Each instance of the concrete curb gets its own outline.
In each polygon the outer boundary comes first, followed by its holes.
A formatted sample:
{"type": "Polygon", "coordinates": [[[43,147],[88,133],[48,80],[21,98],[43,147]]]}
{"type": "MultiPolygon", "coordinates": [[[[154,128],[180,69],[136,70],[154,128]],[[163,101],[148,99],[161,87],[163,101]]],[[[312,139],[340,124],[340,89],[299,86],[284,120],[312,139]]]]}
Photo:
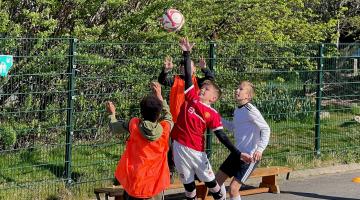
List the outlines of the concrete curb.
{"type": "Polygon", "coordinates": [[[351,171],[358,170],[360,169],[360,163],[351,163],[353,164],[339,165],[331,166],[327,167],[310,169],[300,170],[294,171],[290,173],[290,178],[305,178],[320,175],[331,174],[345,172],[351,171]]]}

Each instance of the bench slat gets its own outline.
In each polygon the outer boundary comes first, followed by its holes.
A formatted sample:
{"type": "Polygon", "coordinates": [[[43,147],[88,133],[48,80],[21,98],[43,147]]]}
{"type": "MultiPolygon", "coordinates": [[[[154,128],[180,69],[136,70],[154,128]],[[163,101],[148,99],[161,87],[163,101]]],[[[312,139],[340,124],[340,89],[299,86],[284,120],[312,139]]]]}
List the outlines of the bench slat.
{"type": "Polygon", "coordinates": [[[256,168],[252,173],[250,176],[250,178],[260,177],[267,176],[276,175],[284,173],[287,173],[292,171],[292,169],[287,167],[269,167],[267,168],[256,168]]]}

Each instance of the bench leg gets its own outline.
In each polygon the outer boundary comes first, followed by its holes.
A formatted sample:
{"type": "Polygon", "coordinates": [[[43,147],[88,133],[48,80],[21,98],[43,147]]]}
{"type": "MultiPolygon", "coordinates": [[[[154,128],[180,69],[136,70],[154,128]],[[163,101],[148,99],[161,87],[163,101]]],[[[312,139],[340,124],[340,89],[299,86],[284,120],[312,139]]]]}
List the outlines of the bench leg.
{"type": "Polygon", "coordinates": [[[272,175],[270,176],[266,176],[262,177],[262,181],[259,186],[260,188],[262,187],[269,188],[269,192],[276,193],[280,193],[280,190],[276,180],[276,175],[272,175]]]}
{"type": "Polygon", "coordinates": [[[205,200],[208,199],[207,196],[208,192],[208,188],[203,184],[199,184],[201,185],[196,185],[196,192],[197,198],[201,200],[205,200]]]}

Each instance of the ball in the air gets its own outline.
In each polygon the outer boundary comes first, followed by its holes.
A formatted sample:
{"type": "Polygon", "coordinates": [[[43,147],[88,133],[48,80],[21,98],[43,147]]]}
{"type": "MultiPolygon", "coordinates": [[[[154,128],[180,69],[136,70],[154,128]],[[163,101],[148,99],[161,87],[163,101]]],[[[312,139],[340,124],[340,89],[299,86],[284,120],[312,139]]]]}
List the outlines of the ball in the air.
{"type": "Polygon", "coordinates": [[[166,11],[160,20],[162,25],[164,29],[170,32],[172,32],[179,31],[182,27],[183,26],[185,21],[184,17],[181,12],[175,9],[171,8],[167,10],[166,11]]]}

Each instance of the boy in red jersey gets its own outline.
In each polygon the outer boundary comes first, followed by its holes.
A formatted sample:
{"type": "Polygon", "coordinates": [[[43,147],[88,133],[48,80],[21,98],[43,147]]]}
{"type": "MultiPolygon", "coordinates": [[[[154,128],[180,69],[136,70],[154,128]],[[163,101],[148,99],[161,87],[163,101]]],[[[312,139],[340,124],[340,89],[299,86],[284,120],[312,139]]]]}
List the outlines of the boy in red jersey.
{"type": "Polygon", "coordinates": [[[242,153],[232,144],[223,131],[220,114],[214,109],[209,106],[217,101],[221,94],[219,87],[214,83],[210,81],[205,81],[201,88],[200,93],[197,93],[191,78],[191,69],[190,52],[194,44],[190,44],[186,38],[180,39],[180,46],[183,52],[185,67],[185,101],[182,106],[176,123],[171,134],[173,141],[173,153],[175,165],[185,189],[185,197],[190,200],[196,199],[196,192],[194,178],[195,173],[199,179],[205,183],[214,199],[225,199],[226,194],[222,193],[220,187],[216,181],[215,176],[205,152],[205,131],[208,127],[213,131],[220,141],[233,153],[246,162],[251,162],[250,155],[242,153]]]}
{"type": "MultiPolygon", "coordinates": [[[[181,105],[184,103],[185,99],[184,89],[185,85],[184,76],[184,61],[180,61],[180,74],[175,75],[171,77],[168,76],[169,72],[173,69],[173,64],[171,56],[167,56],[164,61],[164,67],[160,74],[158,78],[158,82],[163,85],[171,87],[170,91],[169,100],[170,111],[172,115],[173,121],[175,124],[179,113],[181,105]]],[[[207,80],[214,80],[214,75],[211,70],[206,67],[206,61],[202,56],[199,61],[198,65],[203,73],[204,73],[204,77],[200,78],[194,75],[196,70],[195,65],[193,61],[191,61],[191,68],[192,80],[197,93],[200,89],[201,85],[207,80]]],[[[172,152],[172,148],[170,148],[168,154],[168,162],[170,170],[171,183],[175,182],[174,181],[175,165],[173,161],[172,152]]],[[[172,142],[169,143],[172,144],[172,142]]]]}

